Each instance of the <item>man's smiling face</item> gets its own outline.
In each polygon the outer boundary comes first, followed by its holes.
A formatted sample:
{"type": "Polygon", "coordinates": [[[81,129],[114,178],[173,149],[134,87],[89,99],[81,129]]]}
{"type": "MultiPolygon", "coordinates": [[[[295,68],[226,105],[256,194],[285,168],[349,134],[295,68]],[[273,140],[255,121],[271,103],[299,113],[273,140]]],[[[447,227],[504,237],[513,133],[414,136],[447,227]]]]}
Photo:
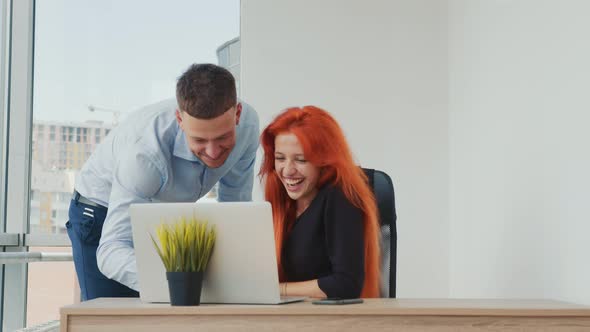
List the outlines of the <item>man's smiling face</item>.
{"type": "Polygon", "coordinates": [[[217,168],[223,165],[236,143],[236,129],[241,113],[241,103],[229,109],[220,116],[210,119],[198,119],[181,110],[176,110],[176,116],[179,126],[184,133],[190,150],[196,156],[206,165],[211,168],[217,168]]]}

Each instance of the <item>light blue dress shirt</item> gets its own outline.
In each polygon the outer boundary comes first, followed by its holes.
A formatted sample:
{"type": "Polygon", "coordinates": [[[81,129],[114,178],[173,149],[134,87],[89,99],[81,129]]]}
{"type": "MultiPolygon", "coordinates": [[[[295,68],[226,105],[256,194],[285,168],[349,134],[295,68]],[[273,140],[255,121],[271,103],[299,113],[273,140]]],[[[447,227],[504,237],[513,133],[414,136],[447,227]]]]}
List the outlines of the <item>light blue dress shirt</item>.
{"type": "Polygon", "coordinates": [[[225,163],[218,168],[209,168],[192,153],[188,147],[184,133],[178,126],[175,114],[177,104],[175,99],[170,99],[143,108],[129,115],[127,120],[114,129],[96,149],[86,163],[76,179],[75,188],[83,196],[108,208],[97,253],[97,262],[100,270],[104,275],[133,289],[139,291],[130,219],[128,210],[131,203],[160,202],[193,202],[203,196],[219,181],[218,201],[251,201],[256,151],[258,147],[259,127],[258,117],[254,109],[242,102],[242,111],[239,124],[236,128],[236,144],[225,163]]]}

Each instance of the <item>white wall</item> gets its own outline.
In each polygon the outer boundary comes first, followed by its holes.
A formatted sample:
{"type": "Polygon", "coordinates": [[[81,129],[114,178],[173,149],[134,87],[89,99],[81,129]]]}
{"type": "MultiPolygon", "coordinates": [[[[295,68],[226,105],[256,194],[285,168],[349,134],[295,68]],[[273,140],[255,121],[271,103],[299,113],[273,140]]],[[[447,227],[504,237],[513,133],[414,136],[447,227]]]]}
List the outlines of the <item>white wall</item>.
{"type": "Polygon", "coordinates": [[[590,304],[590,240],[590,129],[590,19],[590,1],[527,1],[451,0],[449,13],[450,87],[450,159],[451,163],[450,246],[450,291],[452,297],[546,297],[590,304]]]}
{"type": "Polygon", "coordinates": [[[399,215],[398,293],[400,297],[545,297],[590,304],[590,267],[588,263],[590,223],[590,173],[590,106],[590,40],[589,1],[492,1],[488,0],[412,1],[262,1],[242,0],[242,67],[243,97],[259,110],[264,125],[284,106],[316,104],[330,110],[340,121],[361,164],[386,170],[395,180],[399,215]]]}
{"type": "Polygon", "coordinates": [[[396,188],[398,215],[398,296],[403,297],[447,297],[449,289],[449,200],[449,164],[447,40],[447,1],[407,0],[403,1],[369,0],[362,1],[318,0],[275,1],[271,0],[242,0],[241,22],[242,70],[242,97],[257,109],[264,126],[281,110],[289,106],[314,104],[329,110],[343,127],[360,165],[384,170],[393,178],[396,188]]]}

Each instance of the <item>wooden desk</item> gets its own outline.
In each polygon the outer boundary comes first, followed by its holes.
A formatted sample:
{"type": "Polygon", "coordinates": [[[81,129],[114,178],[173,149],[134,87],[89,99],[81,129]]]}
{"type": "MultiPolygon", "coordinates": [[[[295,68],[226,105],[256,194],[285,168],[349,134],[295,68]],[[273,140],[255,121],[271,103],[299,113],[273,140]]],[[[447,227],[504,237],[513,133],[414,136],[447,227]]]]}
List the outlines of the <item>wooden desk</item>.
{"type": "Polygon", "coordinates": [[[193,307],[172,307],[167,304],[144,304],[138,299],[117,299],[103,298],[61,308],[61,332],[100,331],[148,332],[153,331],[307,331],[402,331],[590,331],[590,307],[549,300],[508,300],[430,299],[371,299],[362,304],[332,306],[324,305],[312,305],[310,301],[281,305],[204,305],[193,307]]]}

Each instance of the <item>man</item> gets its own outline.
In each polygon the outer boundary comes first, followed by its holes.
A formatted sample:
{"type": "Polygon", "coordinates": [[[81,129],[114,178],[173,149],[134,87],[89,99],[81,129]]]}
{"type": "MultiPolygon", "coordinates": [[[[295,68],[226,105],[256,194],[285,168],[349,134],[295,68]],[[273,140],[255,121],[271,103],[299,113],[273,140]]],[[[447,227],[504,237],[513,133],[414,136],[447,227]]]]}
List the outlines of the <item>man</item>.
{"type": "Polygon", "coordinates": [[[139,289],[129,213],[129,204],[159,201],[176,202],[193,202],[204,195],[219,181],[218,201],[251,201],[254,162],[258,145],[259,125],[256,112],[249,105],[238,102],[234,79],[229,71],[211,64],[197,64],[191,66],[177,81],[176,98],[148,106],[132,114],[112,132],[90,157],[76,179],[74,195],[69,208],[69,220],[66,225],[72,245],[75,266],[81,289],[82,301],[100,297],[137,297],[139,289]]]}

